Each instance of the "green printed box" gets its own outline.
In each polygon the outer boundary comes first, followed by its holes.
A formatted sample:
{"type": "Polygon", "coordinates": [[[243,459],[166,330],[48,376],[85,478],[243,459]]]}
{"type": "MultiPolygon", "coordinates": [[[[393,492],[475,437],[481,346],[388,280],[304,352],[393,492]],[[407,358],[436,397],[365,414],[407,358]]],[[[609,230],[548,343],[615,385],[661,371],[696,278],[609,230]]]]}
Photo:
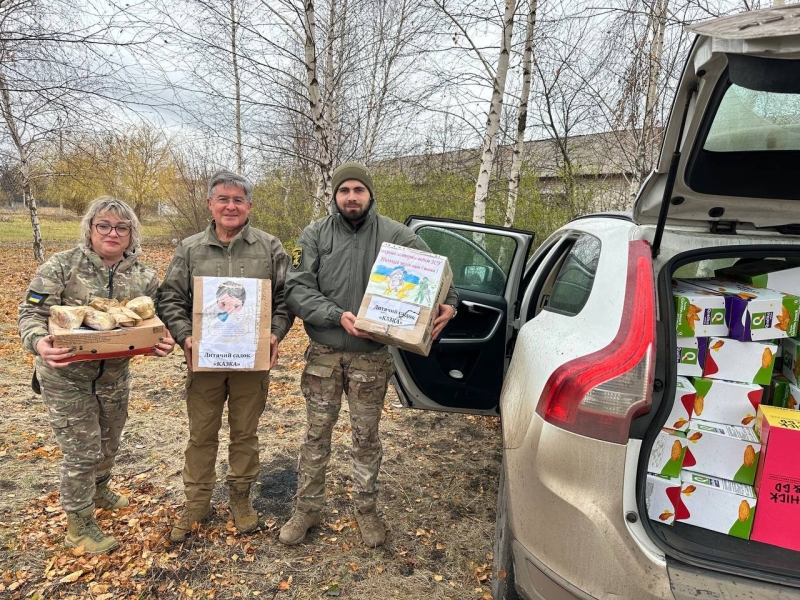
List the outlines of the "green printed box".
{"type": "Polygon", "coordinates": [[[725,318],[730,329],[729,336],[734,339],[742,341],[759,341],[779,339],[796,336],[800,317],[800,297],[781,293],[773,290],[756,288],[740,282],[717,279],[696,279],[690,284],[710,291],[722,293],[725,299],[725,318]]]}
{"type": "Polygon", "coordinates": [[[788,338],[782,341],[782,352],[783,356],[782,373],[789,381],[796,385],[800,382],[800,360],[798,360],[798,347],[800,341],[788,338]]]}
{"type": "Polygon", "coordinates": [[[712,422],[738,426],[753,427],[758,408],[763,397],[764,389],[758,384],[743,383],[705,378],[694,378],[693,383],[696,393],[693,409],[693,419],[699,419],[712,422]]]}
{"type": "Polygon", "coordinates": [[[702,337],[697,338],[693,337],[677,337],[677,374],[684,376],[702,376],[703,367],[705,360],[708,338],[702,337]]]}
{"type": "Polygon", "coordinates": [[[662,430],[658,435],[651,450],[648,466],[648,472],[669,477],[679,477],[683,463],[687,442],[685,435],[676,431],[662,430]]]}
{"type": "Polygon", "coordinates": [[[682,483],[681,496],[682,511],[677,518],[680,522],[745,539],[749,539],[752,530],[757,500],[752,486],[722,479],[704,474],[684,471],[681,476],[682,483]]]}
{"type": "Polygon", "coordinates": [[[708,341],[708,346],[703,371],[703,377],[764,385],[769,385],[772,378],[778,345],[773,343],[745,342],[732,339],[723,339],[711,337],[708,341]]]}
{"type": "Polygon", "coordinates": [[[686,449],[682,469],[750,485],[754,484],[761,447],[753,427],[735,426],[693,419],[687,433],[688,446],[686,449]]]}
{"type": "Polygon", "coordinates": [[[682,280],[672,280],[672,286],[673,296],[676,313],[676,329],[678,337],[692,337],[727,336],[729,331],[725,316],[725,298],[721,294],[694,286],[682,280]]]}
{"type": "Polygon", "coordinates": [[[685,430],[688,426],[689,422],[692,417],[692,413],[696,397],[695,389],[690,381],[686,377],[678,376],[676,379],[676,387],[673,404],[670,412],[665,422],[664,427],[677,430],[685,430]]]}
{"type": "Polygon", "coordinates": [[[648,473],[646,480],[645,498],[649,518],[669,525],[673,523],[677,515],[681,513],[681,478],[674,478],[656,474],[648,473]]]}
{"type": "Polygon", "coordinates": [[[800,296],[800,266],[795,266],[784,261],[766,259],[736,265],[716,270],[715,274],[718,278],[735,280],[743,282],[757,288],[765,288],[793,295],[800,296]]]}
{"type": "Polygon", "coordinates": [[[787,408],[797,410],[800,406],[800,388],[792,383],[785,377],[781,375],[775,375],[771,383],[770,390],[770,398],[769,405],[781,408],[787,408]]]}

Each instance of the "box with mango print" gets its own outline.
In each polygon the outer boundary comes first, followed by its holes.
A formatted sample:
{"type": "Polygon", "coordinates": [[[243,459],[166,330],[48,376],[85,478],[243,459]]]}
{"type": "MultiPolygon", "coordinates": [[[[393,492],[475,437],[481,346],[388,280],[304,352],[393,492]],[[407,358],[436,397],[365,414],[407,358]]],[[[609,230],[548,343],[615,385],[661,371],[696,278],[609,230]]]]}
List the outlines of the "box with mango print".
{"type": "Polygon", "coordinates": [[[703,370],[703,377],[721,380],[767,385],[771,382],[778,345],[773,343],[743,342],[732,339],[724,339],[713,337],[708,340],[703,370]]]}
{"type": "Polygon", "coordinates": [[[710,292],[720,293],[724,296],[725,310],[725,320],[729,327],[729,337],[741,341],[759,341],[779,339],[796,336],[798,331],[798,319],[800,319],[800,297],[795,296],[767,289],[756,288],[740,282],[717,279],[697,279],[690,282],[689,287],[695,286],[710,292]]]}
{"type": "Polygon", "coordinates": [[[645,494],[645,499],[649,518],[671,526],[677,516],[682,515],[681,496],[681,479],[656,474],[648,473],[646,481],[645,494]]]}
{"type": "Polygon", "coordinates": [[[735,426],[693,419],[690,423],[686,438],[688,442],[682,465],[684,470],[745,484],[752,485],[755,480],[761,446],[753,428],[749,427],[735,426]]]}
{"type": "Polygon", "coordinates": [[[693,418],[716,423],[753,428],[758,407],[762,399],[764,388],[757,384],[726,381],[707,378],[694,378],[693,385],[695,392],[695,398],[693,406],[693,418]]]}
{"type": "Polygon", "coordinates": [[[681,510],[676,517],[680,522],[745,539],[750,539],[757,502],[756,496],[752,486],[700,473],[685,471],[681,475],[682,484],[680,497],[681,503],[681,510]]]}
{"type": "Polygon", "coordinates": [[[688,281],[676,279],[672,281],[672,288],[674,304],[676,313],[676,331],[679,338],[686,338],[716,336],[720,337],[727,336],[729,332],[729,328],[726,322],[725,308],[725,299],[723,295],[715,291],[707,290],[693,285],[688,281]]]}

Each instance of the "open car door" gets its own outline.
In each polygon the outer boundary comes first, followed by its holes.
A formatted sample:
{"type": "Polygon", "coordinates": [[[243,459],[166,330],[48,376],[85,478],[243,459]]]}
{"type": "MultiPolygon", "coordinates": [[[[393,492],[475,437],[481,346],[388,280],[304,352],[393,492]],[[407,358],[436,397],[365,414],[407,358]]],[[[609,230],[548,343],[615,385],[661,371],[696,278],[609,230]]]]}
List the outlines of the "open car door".
{"type": "Polygon", "coordinates": [[[434,253],[448,257],[453,273],[453,284],[459,295],[458,313],[435,342],[428,358],[391,347],[396,366],[395,386],[402,405],[414,408],[497,415],[503,377],[510,359],[509,343],[519,327],[518,318],[520,287],[526,258],[534,238],[533,232],[429,217],[410,216],[405,223],[425,241],[434,253]]]}

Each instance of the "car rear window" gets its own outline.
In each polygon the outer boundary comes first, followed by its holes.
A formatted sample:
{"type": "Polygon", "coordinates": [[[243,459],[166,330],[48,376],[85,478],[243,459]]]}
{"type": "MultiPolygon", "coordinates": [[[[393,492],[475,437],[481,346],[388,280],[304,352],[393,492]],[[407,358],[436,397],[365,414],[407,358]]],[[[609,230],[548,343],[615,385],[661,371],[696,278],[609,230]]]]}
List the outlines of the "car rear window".
{"type": "Polygon", "coordinates": [[[578,315],[586,303],[592,290],[599,258],[601,245],[599,240],[593,236],[585,234],[576,240],[561,266],[545,310],[549,310],[570,316],[578,315]]]}
{"type": "Polygon", "coordinates": [[[757,151],[800,150],[800,95],[787,93],[778,93],[749,89],[732,83],[724,94],[716,113],[703,148],[715,152],[736,152],[757,151]]]}

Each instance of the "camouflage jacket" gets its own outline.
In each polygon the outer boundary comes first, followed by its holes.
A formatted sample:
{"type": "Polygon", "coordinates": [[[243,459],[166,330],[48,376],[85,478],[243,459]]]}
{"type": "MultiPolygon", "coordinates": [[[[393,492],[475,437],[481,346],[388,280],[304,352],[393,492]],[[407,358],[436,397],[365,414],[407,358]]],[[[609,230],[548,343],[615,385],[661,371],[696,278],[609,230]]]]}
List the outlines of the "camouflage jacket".
{"type": "MultiPolygon", "coordinates": [[[[293,252],[293,261],[287,277],[287,304],[302,319],[308,336],[314,341],[338,350],[360,352],[375,352],[384,346],[378,342],[349,335],[340,324],[341,315],[346,311],[357,314],[369,281],[370,274],[382,243],[386,242],[430,252],[428,245],[406,226],[391,219],[377,214],[377,204],[373,201],[362,224],[355,230],[345,219],[333,203],[334,213],[311,224],[304,229],[293,252]]],[[[450,285],[445,303],[455,306],[458,302],[457,291],[450,285]]]]}
{"type": "Polygon", "coordinates": [[[220,277],[239,277],[271,280],[272,298],[271,333],[275,334],[280,342],[293,325],[294,317],[284,302],[284,290],[288,258],[281,242],[274,236],[245,224],[244,228],[225,246],[216,235],[213,219],[205,231],[186,238],[178,245],[159,290],[158,314],[178,344],[183,346],[186,339],[192,335],[193,276],[220,277]]]}
{"type": "MultiPolygon", "coordinates": [[[[138,254],[128,254],[113,270],[104,264],[100,256],[82,244],[76,248],[55,254],[39,267],[28,287],[23,303],[19,305],[18,326],[23,348],[36,356],[36,345],[40,339],[48,334],[47,325],[50,307],[57,305],[86,305],[95,296],[125,300],[144,295],[156,298],[158,280],[155,270],[138,262],[138,254]]],[[[126,369],[130,359],[126,357],[108,360],[76,362],[57,372],[69,378],[85,380],[94,380],[102,375],[105,380],[126,369]]],[[[54,371],[37,358],[37,371],[50,373],[54,371]]]]}

